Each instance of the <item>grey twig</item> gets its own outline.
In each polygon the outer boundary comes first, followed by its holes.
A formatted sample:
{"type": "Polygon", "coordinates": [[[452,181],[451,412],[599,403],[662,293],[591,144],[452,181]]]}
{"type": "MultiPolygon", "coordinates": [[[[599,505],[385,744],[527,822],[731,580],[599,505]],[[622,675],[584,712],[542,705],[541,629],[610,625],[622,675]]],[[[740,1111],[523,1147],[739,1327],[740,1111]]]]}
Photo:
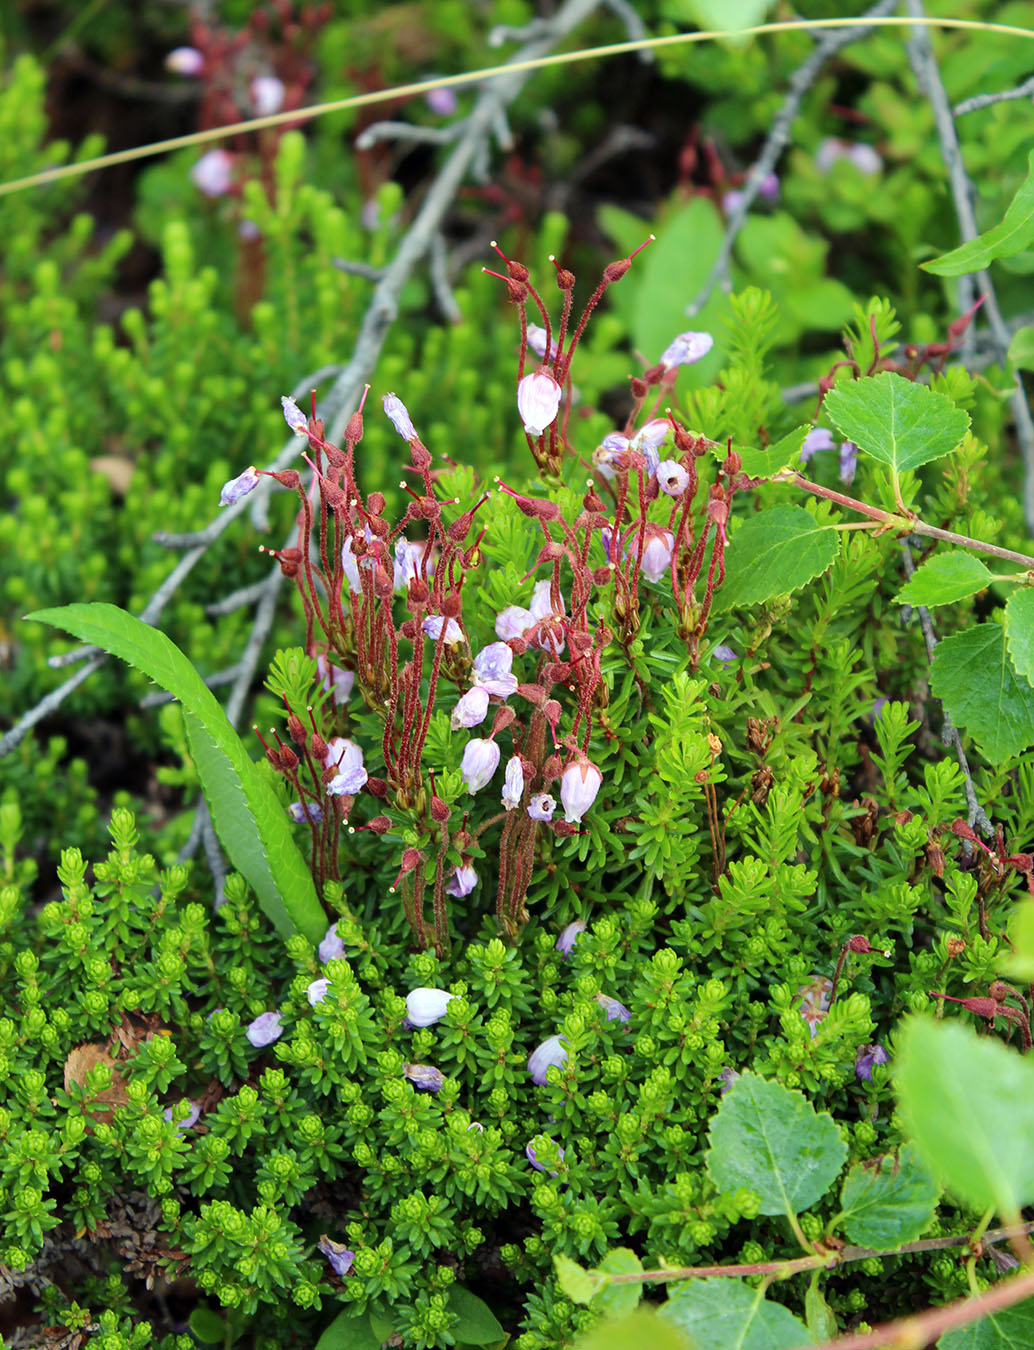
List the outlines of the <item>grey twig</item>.
{"type": "Polygon", "coordinates": [[[1022,84],[1009,90],[977,95],[962,101],[953,107],[954,118],[1003,102],[1025,99],[1030,100],[1034,95],[1034,77],[1030,77],[1022,84]]]}
{"type": "MultiPolygon", "coordinates": [[[[969,767],[967,758],[958,730],[944,711],[942,727],[942,739],[944,744],[954,751],[963,777],[968,810],[968,817],[971,827],[977,828],[987,837],[993,837],[994,829],[984,809],[978,800],[969,767]]],[[[937,640],[930,614],[925,606],[920,605],[915,607],[922,628],[928,659],[932,662],[937,644],[937,640]]],[[[911,579],[915,571],[910,542],[904,539],[901,543],[901,551],[904,570],[907,578],[911,579]]]]}
{"type": "Polygon", "coordinates": [[[335,257],[332,261],[333,267],[349,275],[353,275],[374,282],[379,282],[384,276],[384,268],[371,265],[364,262],[335,257]]]}
{"type": "Polygon", "coordinates": [[[261,580],[239,589],[221,600],[205,605],[205,613],[212,617],[221,617],[253,604],[261,598],[268,586],[268,576],[261,580]]]}
{"type": "MultiPolygon", "coordinates": [[[[963,163],[952,111],[936,61],[928,29],[917,24],[909,44],[909,56],[917,81],[933,110],[943,159],[947,170],[962,242],[973,240],[979,233],[973,209],[973,189],[963,163]]],[[[1010,402],[1024,467],[1024,515],[1028,531],[1034,535],[1034,423],[1021,377],[1017,375],[1017,385],[1010,402]]],[[[998,351],[998,358],[1004,365],[1010,340],[1008,327],[1001,312],[993,282],[986,270],[977,274],[978,285],[985,298],[983,310],[998,351]]],[[[960,279],[960,306],[963,312],[971,307],[974,297],[972,278],[964,277],[960,279]]],[[[907,0],[908,12],[913,18],[926,18],[922,0],[907,0]]]]}
{"type": "Polygon", "coordinates": [[[354,143],[359,151],[370,149],[380,141],[390,140],[439,145],[453,143],[461,133],[466,119],[460,119],[446,127],[430,127],[398,121],[387,120],[374,123],[363,131],[354,143]]]}
{"type": "Polygon", "coordinates": [[[833,55],[868,34],[867,20],[882,17],[896,10],[899,0],[880,0],[861,17],[857,26],[830,32],[818,40],[812,53],[791,77],[789,92],[773,122],[760,154],[740,189],[741,196],[729,216],[719,253],[700,291],[685,312],[692,317],[701,310],[719,283],[728,286],[728,273],[733,247],[763,181],[774,169],[783,150],[789,142],[792,128],[804,97],[833,55]]]}
{"type": "MultiPolygon", "coordinates": [[[[240,662],[233,665],[204,678],[203,682],[208,688],[213,689],[234,682],[238,676],[240,669],[240,662]]],[[[176,696],[164,690],[160,690],[146,696],[139,701],[138,706],[142,709],[148,709],[161,706],[174,701],[176,696]]]]}
{"type": "Polygon", "coordinates": [[[57,710],[66,697],[87,679],[108,657],[106,653],[101,653],[92,658],[62,684],[47,694],[31,709],[22,716],[0,739],[0,759],[12,751],[30,730],[46,717],[57,710]]]}
{"type": "Polygon", "coordinates": [[[429,273],[438,308],[446,321],[453,324],[459,323],[463,316],[452,290],[448,269],[448,254],[444,238],[441,232],[437,232],[432,239],[429,261],[429,273]]]}

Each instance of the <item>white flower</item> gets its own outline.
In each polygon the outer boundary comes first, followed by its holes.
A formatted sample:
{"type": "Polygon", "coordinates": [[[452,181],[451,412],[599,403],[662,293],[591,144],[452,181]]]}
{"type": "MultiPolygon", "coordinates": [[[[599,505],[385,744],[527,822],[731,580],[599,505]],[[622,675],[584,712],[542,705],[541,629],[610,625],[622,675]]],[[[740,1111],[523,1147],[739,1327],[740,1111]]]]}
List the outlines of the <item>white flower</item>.
{"type": "Polygon", "coordinates": [[[517,400],[518,410],[527,433],[532,436],[540,436],[556,419],[561,397],[561,387],[551,374],[545,371],[539,371],[525,376],[518,384],[517,400]]]}
{"type": "Polygon", "coordinates": [[[455,996],[441,989],[425,987],[417,987],[406,996],[406,1017],[411,1027],[426,1027],[434,1024],[444,1016],[449,1003],[455,996]]]}
{"type": "Polygon", "coordinates": [[[502,794],[502,802],[506,810],[514,809],[519,805],[523,795],[525,784],[522,761],[519,756],[514,755],[507,763],[502,794]]]}
{"type": "Polygon", "coordinates": [[[582,756],[565,769],[561,777],[561,800],[565,813],[565,818],[568,823],[580,823],[586,811],[593,805],[602,784],[602,773],[596,766],[582,756]]]}

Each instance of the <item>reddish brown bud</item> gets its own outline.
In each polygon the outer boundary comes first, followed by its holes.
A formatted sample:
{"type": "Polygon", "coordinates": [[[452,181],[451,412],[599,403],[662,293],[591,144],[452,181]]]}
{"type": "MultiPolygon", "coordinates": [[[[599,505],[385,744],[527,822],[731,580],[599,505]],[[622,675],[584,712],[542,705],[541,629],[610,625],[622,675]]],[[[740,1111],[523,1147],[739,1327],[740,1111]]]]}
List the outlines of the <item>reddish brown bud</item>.
{"type": "Polygon", "coordinates": [[[631,262],[631,258],[623,258],[607,265],[603,271],[603,279],[606,284],[613,284],[622,278],[630,268],[631,262]]]}
{"type": "Polygon", "coordinates": [[[645,381],[638,377],[631,377],[630,382],[631,391],[637,401],[645,399],[649,391],[649,387],[645,381]]]}
{"type": "Polygon", "coordinates": [[[293,712],[289,712],[287,723],[288,731],[292,741],[297,745],[304,746],[308,739],[308,730],[299,718],[293,712]]]}
{"type": "Polygon", "coordinates": [[[556,820],[552,822],[552,828],[555,835],[562,837],[571,837],[580,833],[579,827],[575,824],[562,820],[556,820]]]}
{"type": "Polygon", "coordinates": [[[362,438],[364,430],[362,413],[358,408],[350,418],[346,426],[344,435],[346,442],[353,445],[359,442],[362,438]]]}
{"type": "Polygon", "coordinates": [[[569,291],[573,289],[576,280],[574,274],[567,269],[555,264],[557,269],[556,284],[561,291],[569,291]]]}
{"type": "Polygon", "coordinates": [[[399,636],[406,640],[411,641],[415,640],[417,632],[417,625],[413,620],[409,619],[404,621],[399,628],[399,636]]]}
{"type": "Polygon", "coordinates": [[[388,793],[388,785],[385,780],[373,776],[367,778],[366,789],[375,797],[382,800],[386,798],[388,793]]]}
{"type": "Polygon", "coordinates": [[[845,944],[848,950],[855,953],[864,954],[868,954],[879,950],[872,947],[868,939],[863,935],[853,935],[845,944]]]}
{"type": "Polygon", "coordinates": [[[553,781],[560,776],[563,767],[561,757],[555,753],[546,758],[543,767],[543,780],[547,783],[553,781]]]}
{"type": "Polygon", "coordinates": [[[295,470],[294,469],[279,471],[270,471],[269,476],[272,477],[284,487],[290,490],[299,490],[301,481],[300,474],[295,470]]]}
{"type": "Polygon", "coordinates": [[[389,831],[392,827],[392,822],[387,816],[379,816],[374,818],[367,824],[366,828],[377,834],[383,835],[389,831]]]}
{"type": "Polygon", "coordinates": [[[374,491],[369,494],[367,502],[367,509],[370,514],[376,516],[380,516],[384,511],[386,504],[386,500],[384,494],[378,491],[374,491]]]}
{"type": "Polygon", "coordinates": [[[390,600],[394,594],[393,577],[379,564],[374,567],[373,578],[375,596],[381,600],[390,600]]]}
{"type": "Polygon", "coordinates": [[[432,461],[431,455],[418,439],[409,442],[412,467],[420,473],[430,468],[432,461]]]}
{"type": "Polygon", "coordinates": [[[493,722],[492,735],[496,735],[515,721],[516,714],[512,707],[506,704],[502,704],[498,709],[493,722]]]}
{"type": "Polygon", "coordinates": [[[530,684],[518,684],[516,693],[537,707],[542,707],[546,700],[546,693],[540,684],[528,683],[530,684]]]}
{"type": "Polygon", "coordinates": [[[282,745],[280,748],[280,762],[282,770],[286,773],[292,773],[297,767],[299,763],[299,758],[295,751],[288,745],[282,745]]]}
{"type": "Polygon", "coordinates": [[[606,507],[603,501],[594,490],[590,488],[586,493],[583,499],[583,507],[588,511],[602,513],[606,513],[606,507]]]}
{"type": "Polygon", "coordinates": [[[739,472],[742,462],[741,458],[736,450],[730,447],[728,451],[726,459],[723,466],[725,473],[730,477],[739,472]]]}
{"type": "Polygon", "coordinates": [[[946,950],[947,954],[951,959],[960,955],[966,950],[966,943],[963,938],[956,936],[952,936],[947,939],[946,944],[946,950]]]}
{"type": "Polygon", "coordinates": [[[518,493],[499,480],[499,487],[514,499],[522,513],[531,518],[541,519],[550,522],[560,519],[562,515],[560,508],[555,502],[529,498],[518,493]]]}
{"type": "Polygon", "coordinates": [[[411,607],[422,606],[427,602],[429,594],[427,585],[421,578],[417,577],[410,580],[407,587],[407,598],[411,607]]]}
{"type": "Polygon", "coordinates": [[[442,604],[442,613],[447,618],[458,619],[462,612],[462,602],[461,597],[457,592],[444,597],[442,604]]]}
{"type": "Polygon", "coordinates": [[[321,762],[325,760],[328,753],[328,746],[322,737],[318,732],[314,732],[311,743],[311,752],[316,759],[321,762]]]}
{"type": "Polygon", "coordinates": [[[430,807],[432,818],[438,823],[442,824],[449,820],[451,812],[447,804],[439,797],[432,795],[431,800],[430,807]]]}
{"type": "Polygon", "coordinates": [[[993,1021],[1002,1010],[1000,1005],[995,999],[988,997],[975,997],[962,999],[933,991],[928,991],[929,996],[943,1000],[956,1002],[978,1016],[993,1021]]]}
{"type": "Polygon", "coordinates": [[[662,364],[657,364],[644,371],[642,378],[645,383],[650,386],[654,386],[662,380],[666,372],[665,368],[662,364]]]}
{"type": "Polygon", "coordinates": [[[301,550],[297,548],[286,548],[275,553],[283,575],[293,579],[298,573],[302,557],[301,550]]]}
{"type": "Polygon", "coordinates": [[[592,573],[592,578],[595,585],[602,586],[609,584],[613,578],[613,569],[609,567],[605,566],[595,569],[592,573]]]}

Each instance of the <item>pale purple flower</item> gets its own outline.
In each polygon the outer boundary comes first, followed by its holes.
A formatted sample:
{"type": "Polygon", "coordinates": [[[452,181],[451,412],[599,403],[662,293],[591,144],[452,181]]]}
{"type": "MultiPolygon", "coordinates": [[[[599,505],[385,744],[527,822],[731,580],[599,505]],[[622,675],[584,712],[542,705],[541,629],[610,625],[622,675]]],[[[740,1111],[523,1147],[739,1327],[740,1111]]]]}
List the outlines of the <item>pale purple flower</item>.
{"type": "Polygon", "coordinates": [[[580,934],[585,931],[587,926],[584,920],[575,920],[567,925],[557,939],[555,945],[556,950],[561,952],[563,959],[567,960],[580,934]]]}
{"type": "Polygon", "coordinates": [[[489,782],[497,769],[501,755],[500,749],[494,740],[474,738],[468,741],[464,749],[461,765],[461,772],[469,794],[474,794],[489,782]]]}
{"type": "Polygon", "coordinates": [[[319,1238],[318,1247],[319,1251],[327,1257],[330,1267],[339,1277],[344,1278],[349,1273],[355,1258],[355,1252],[323,1235],[319,1238]]]}
{"type": "Polygon", "coordinates": [[[166,56],[164,64],[167,71],[186,77],[198,77],[204,69],[205,62],[203,54],[197,49],[189,46],[181,46],[170,51],[166,56]]]}
{"type": "Polygon", "coordinates": [[[534,1083],[541,1086],[547,1083],[547,1069],[552,1066],[563,1068],[568,1060],[568,1051],[564,1048],[567,1043],[563,1036],[558,1035],[549,1038],[538,1046],[528,1058],[527,1069],[534,1083]]]}
{"type": "Polygon", "coordinates": [[[505,699],[517,690],[518,684],[517,678],[512,672],[513,652],[505,642],[500,641],[488,645],[480,651],[473,661],[474,682],[489,694],[505,699]]]}
{"type": "Polygon", "coordinates": [[[243,219],[239,221],[237,228],[238,238],[244,242],[254,242],[261,238],[261,232],[257,224],[253,221],[249,219],[243,219]]]}
{"type": "Polygon", "coordinates": [[[579,757],[565,769],[561,777],[561,800],[565,813],[565,818],[568,823],[580,823],[586,811],[593,805],[602,784],[602,775],[600,769],[582,756],[579,757]]]}
{"type": "Polygon", "coordinates": [[[246,1029],[246,1037],[255,1048],[263,1048],[278,1040],[283,1030],[281,1014],[275,1011],[266,1011],[261,1014],[250,1023],[246,1029]]]}
{"type": "Polygon", "coordinates": [[[805,437],[801,447],[800,458],[802,462],[807,462],[815,453],[832,449],[834,444],[832,432],[824,427],[814,427],[805,437]]]}
{"type": "Polygon", "coordinates": [[[459,698],[451,716],[451,726],[454,731],[461,727],[468,728],[481,724],[487,715],[489,704],[489,693],[485,688],[476,686],[459,698]]]}
{"type": "Polygon", "coordinates": [[[678,334],[665,350],[660,359],[660,364],[667,370],[684,365],[692,364],[703,358],[712,348],[714,344],[713,336],[706,332],[689,331],[678,334]]]}
{"type": "Polygon", "coordinates": [[[323,821],[323,813],[321,807],[315,802],[304,803],[300,801],[290,803],[287,809],[289,816],[297,823],[302,823],[306,821],[310,821],[317,824],[323,821]]]}
{"type": "Polygon", "coordinates": [[[403,1064],[403,1075],[419,1091],[438,1093],[444,1083],[444,1076],[440,1070],[433,1066],[412,1064],[403,1064]]]}
{"type": "Polygon", "coordinates": [[[495,624],[495,630],[498,637],[504,641],[523,636],[525,632],[534,627],[537,621],[531,611],[521,606],[512,605],[505,608],[497,617],[495,624]]]}
{"type": "Polygon", "coordinates": [[[758,187],[758,195],[767,201],[773,202],[778,198],[780,191],[780,180],[775,172],[769,171],[762,179],[758,187]]]}
{"type": "Polygon", "coordinates": [[[879,174],[883,167],[882,158],[872,146],[862,142],[853,143],[839,138],[829,137],[821,142],[815,155],[815,164],[821,173],[828,173],[839,160],[847,159],[863,174],[869,176],[879,174]]]}
{"type": "Polygon", "coordinates": [[[321,685],[324,690],[331,693],[335,708],[348,701],[355,682],[355,673],[336,666],[328,660],[327,655],[320,653],[316,659],[318,672],[321,678],[321,685]]]}
{"type": "MultiPolygon", "coordinates": [[[[198,1119],[200,1114],[200,1108],[197,1102],[184,1098],[189,1108],[188,1114],[182,1119],[176,1121],[177,1131],[183,1132],[192,1127],[198,1119]]],[[[174,1107],[170,1106],[163,1111],[163,1119],[168,1122],[173,1122],[174,1107]]]]}
{"type": "Polygon", "coordinates": [[[321,963],[326,964],[332,960],[344,958],[345,949],[344,944],[337,932],[337,920],[328,929],[318,948],[318,956],[321,963]]]}
{"type": "Polygon", "coordinates": [[[739,659],[738,655],[734,649],[724,644],[718,644],[713,649],[711,655],[723,665],[727,665],[739,659]]]}
{"type": "MultiPolygon", "coordinates": [[[[547,1171],[539,1162],[537,1156],[532,1144],[530,1142],[526,1147],[526,1156],[529,1162],[534,1169],[541,1172],[547,1171]]],[[[561,1146],[557,1145],[558,1153],[561,1162],[564,1158],[565,1152],[561,1146]]],[[[559,1174],[554,1171],[548,1171],[549,1177],[555,1177],[559,1174]]]]}
{"type": "Polygon", "coordinates": [[[722,1085],[719,1090],[722,1095],[728,1092],[734,1084],[742,1075],[730,1066],[725,1066],[717,1076],[718,1080],[722,1085]]]}
{"type": "Polygon", "coordinates": [[[397,395],[389,392],[383,396],[382,402],[385,413],[400,436],[408,442],[418,439],[417,434],[405,405],[397,395]]]}
{"type": "MultiPolygon", "coordinates": [[[[527,339],[528,345],[539,358],[545,359],[547,354],[546,340],[547,336],[546,328],[530,323],[527,327],[527,339]]],[[[558,348],[555,340],[551,340],[549,351],[549,361],[553,361],[558,352],[558,348]]]]}
{"type": "MultiPolygon", "coordinates": [[[[649,460],[651,451],[656,451],[672,433],[673,429],[672,424],[667,418],[655,418],[646,423],[633,437],[631,443],[631,449],[645,455],[649,460]]],[[[655,472],[657,465],[657,457],[654,453],[650,472],[655,472]]]]}
{"type": "Polygon", "coordinates": [[[456,620],[452,618],[447,619],[439,615],[432,615],[425,618],[422,623],[422,628],[424,635],[436,642],[441,636],[444,625],[445,631],[445,645],[458,645],[463,639],[463,632],[456,620]]]}
{"type": "Polygon", "coordinates": [[[456,996],[441,989],[426,987],[417,987],[406,996],[406,1021],[410,1028],[432,1026],[445,1015],[449,1002],[456,996]]]}
{"type": "Polygon", "coordinates": [[[859,1081],[872,1081],[874,1066],[885,1064],[890,1060],[887,1051],[880,1044],[871,1044],[863,1047],[858,1051],[855,1062],[855,1072],[859,1081]]]}
{"type": "Polygon", "coordinates": [[[624,435],[615,432],[605,436],[592,454],[592,460],[594,467],[604,479],[609,481],[615,477],[617,470],[614,461],[627,453],[631,444],[624,435]]]}
{"type": "Polygon", "coordinates": [[[220,495],[220,504],[224,506],[232,505],[253,491],[258,485],[260,481],[260,475],[252,465],[235,478],[230,480],[223,485],[220,495]]]}
{"type": "Polygon", "coordinates": [[[676,461],[666,460],[659,463],[656,472],[656,479],[661,492],[672,497],[681,497],[686,490],[689,484],[689,475],[683,466],[676,461]]]}
{"type": "Polygon", "coordinates": [[[858,449],[857,445],[851,441],[845,441],[840,445],[839,460],[839,477],[841,482],[848,486],[852,484],[856,472],[858,449]]]}
{"type": "Polygon", "coordinates": [[[476,1131],[483,1134],[484,1132],[484,1126],[480,1122],[472,1121],[466,1128],[466,1132],[476,1131]]]}
{"type": "Polygon", "coordinates": [[[306,989],[307,998],[311,1006],[315,1006],[324,1000],[329,990],[329,978],[325,977],[321,977],[309,983],[306,989]]]}
{"type": "Polygon", "coordinates": [[[457,111],[458,101],[455,91],[450,86],[441,86],[428,91],[425,96],[426,103],[430,111],[439,116],[451,116],[457,111]]]}
{"type": "Polygon", "coordinates": [[[190,171],[190,177],[201,192],[208,197],[217,197],[225,194],[230,188],[232,181],[233,158],[227,151],[220,149],[213,149],[202,156],[193,166],[190,171]]]}
{"type": "Polygon", "coordinates": [[[562,597],[560,610],[556,611],[553,606],[552,591],[552,582],[548,579],[536,582],[529,607],[534,623],[556,617],[562,617],[565,613],[562,597]]]}
{"type": "Polygon", "coordinates": [[[307,435],[307,418],[293,399],[282,395],[281,401],[284,417],[290,429],[297,435],[307,435]]]}
{"type": "Polygon", "coordinates": [[[325,786],[325,790],[330,796],[356,795],[367,781],[368,774],[364,767],[362,750],[356,743],[347,738],[335,737],[329,742],[325,765],[336,769],[335,777],[325,786]]]}
{"type": "Polygon", "coordinates": [[[253,107],[257,116],[261,117],[275,114],[280,111],[284,101],[285,89],[283,82],[274,75],[255,76],[250,85],[250,93],[253,107]]]}
{"type": "Polygon", "coordinates": [[[468,864],[455,869],[453,876],[445,888],[447,893],[458,898],[468,895],[477,884],[478,879],[475,869],[468,864]]]}
{"type": "Polygon", "coordinates": [[[606,1014],[608,1022],[617,1020],[624,1024],[631,1020],[631,1011],[618,1000],[600,992],[595,995],[596,1001],[606,1014]]]}
{"type": "Polygon", "coordinates": [[[721,207],[724,214],[728,216],[733,214],[739,207],[744,199],[744,194],[742,190],[736,189],[732,189],[723,194],[721,201],[721,207]]]}
{"type": "Polygon", "coordinates": [[[431,556],[428,556],[426,570],[424,564],[424,559],[429,546],[427,541],[411,542],[400,538],[396,543],[394,552],[393,585],[395,591],[401,593],[405,592],[410,581],[417,579],[424,575],[429,575],[433,569],[431,556]]]}
{"type": "Polygon", "coordinates": [[[531,797],[528,808],[528,816],[534,820],[542,822],[551,822],[557,803],[553,797],[547,793],[539,793],[531,797]]]}
{"type": "Polygon", "coordinates": [[[517,399],[518,411],[526,432],[532,436],[539,436],[552,424],[557,415],[561,397],[561,387],[551,374],[544,370],[525,375],[518,384],[517,399]]]}
{"type": "MultiPolygon", "coordinates": [[[[674,547],[674,535],[669,531],[648,526],[647,533],[647,541],[642,553],[641,568],[642,574],[651,582],[657,583],[670,569],[674,547]]],[[[636,540],[630,546],[630,551],[638,551],[638,545],[636,540]]]]}
{"type": "Polygon", "coordinates": [[[505,809],[509,811],[519,806],[523,795],[525,784],[523,766],[519,756],[514,755],[507,763],[502,794],[502,802],[505,809]]]}

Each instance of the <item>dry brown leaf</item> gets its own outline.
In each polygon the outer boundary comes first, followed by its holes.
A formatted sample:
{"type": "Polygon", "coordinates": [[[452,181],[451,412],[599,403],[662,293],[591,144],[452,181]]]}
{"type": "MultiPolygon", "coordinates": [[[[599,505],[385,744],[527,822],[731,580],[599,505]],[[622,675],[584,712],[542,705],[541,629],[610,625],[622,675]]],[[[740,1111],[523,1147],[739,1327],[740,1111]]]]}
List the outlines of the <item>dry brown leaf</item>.
{"type": "Polygon", "coordinates": [[[91,470],[105,477],[116,496],[126,496],[137,465],[131,460],[119,455],[101,455],[91,458],[90,463],[91,470]]]}
{"type": "Polygon", "coordinates": [[[73,1084],[84,1087],[89,1071],[98,1064],[107,1064],[113,1073],[110,1086],[96,1096],[97,1105],[91,1112],[99,1119],[110,1121],[115,1107],[127,1104],[128,1100],[125,1081],[120,1074],[118,1066],[101,1044],[85,1043],[72,1049],[67,1057],[64,1068],[64,1085],[67,1092],[73,1084]]]}

